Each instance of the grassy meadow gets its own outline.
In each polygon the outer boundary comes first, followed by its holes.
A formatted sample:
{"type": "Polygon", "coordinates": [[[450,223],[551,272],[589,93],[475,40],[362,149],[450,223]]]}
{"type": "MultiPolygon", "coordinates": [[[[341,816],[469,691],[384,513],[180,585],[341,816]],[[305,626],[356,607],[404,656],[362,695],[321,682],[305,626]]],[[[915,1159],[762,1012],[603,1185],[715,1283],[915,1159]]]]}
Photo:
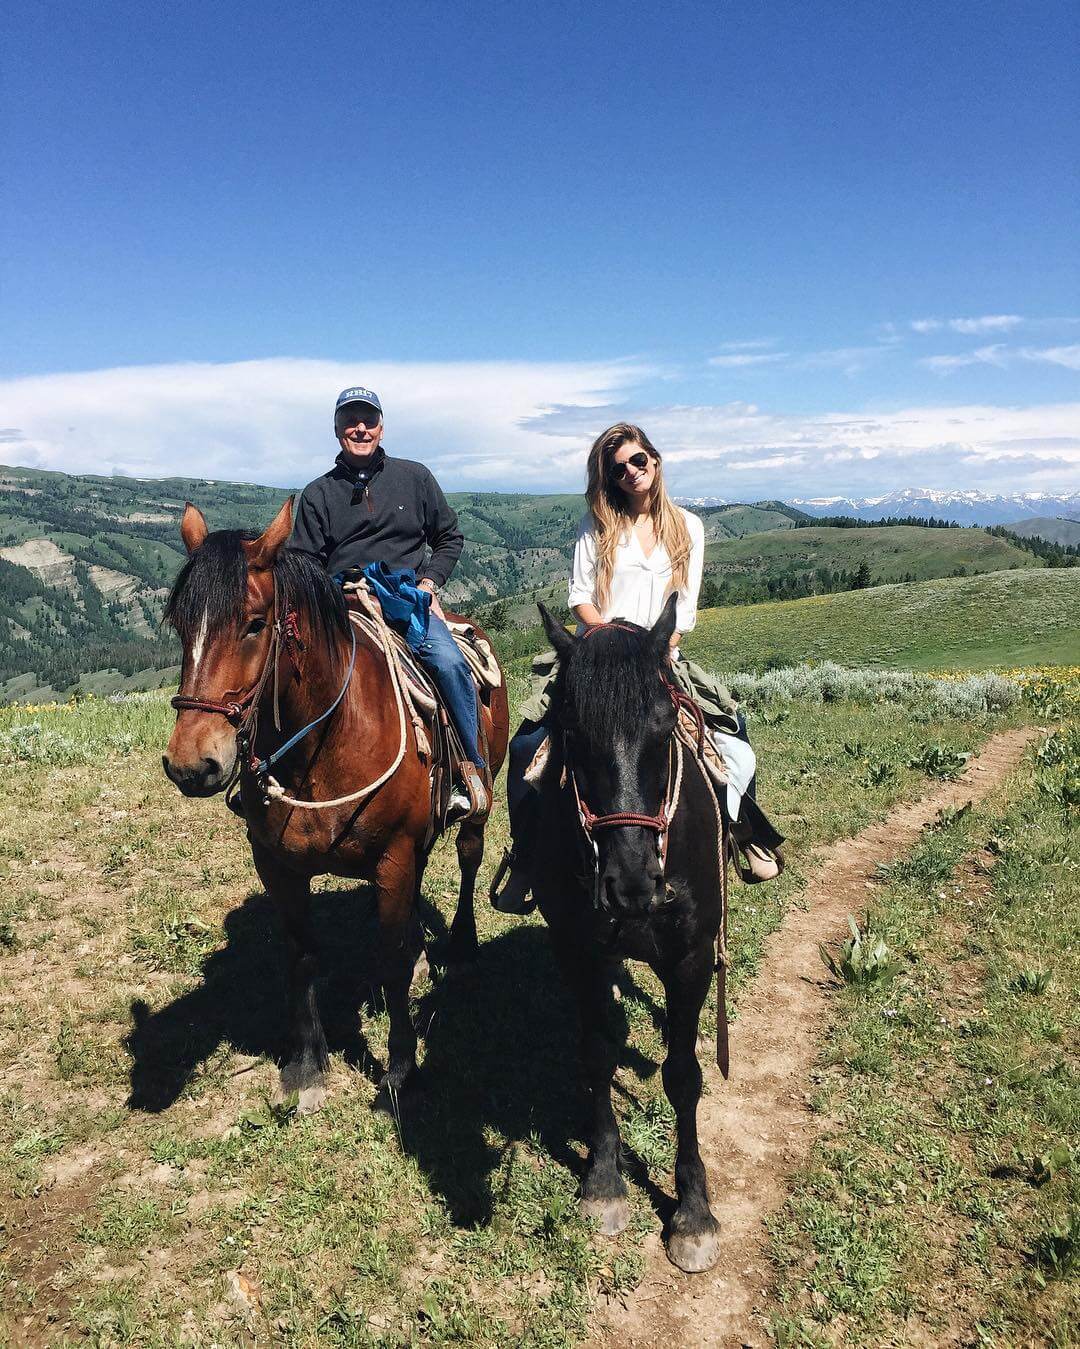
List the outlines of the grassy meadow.
{"type": "Polygon", "coordinates": [[[772,1225],[772,1246],[781,1276],[774,1329],[780,1345],[893,1344],[1075,1345],[1080,1337],[1080,1064],[1076,1055],[1080,974],[1080,729],[1048,736],[1007,788],[977,809],[943,818],[908,858],[886,870],[871,902],[870,921],[900,967],[891,978],[844,987],[811,1091],[821,1130],[810,1166],[794,1181],[787,1205],[772,1225]]]}
{"type": "Polygon", "coordinates": [[[723,670],[794,664],[808,660],[831,660],[844,665],[927,670],[974,670],[1049,664],[1080,665],[1080,569],[1027,569],[885,586],[788,601],[708,610],[700,615],[698,625],[685,641],[687,652],[707,666],[723,670]]]}
{"type": "MultiPolygon", "coordinates": [[[[5,1231],[3,1329],[17,1341],[161,1344],[278,1340],[297,1345],[446,1343],[561,1345],[581,1342],[597,1299],[616,1299],[641,1278],[643,1235],[658,1230],[656,1194],[672,1192],[673,1120],[660,1083],[662,1006],[648,972],[629,969],[610,1013],[629,1033],[615,1087],[633,1187],[634,1222],[616,1243],[599,1242],[576,1213],[584,1112],[571,1012],[539,918],[506,919],[479,903],[482,949],[476,973],[447,977],[437,963],[456,895],[456,859],[448,841],[436,847],[426,876],[424,916],[435,970],[413,1009],[422,1032],[423,1090],[390,1122],[369,1110],[386,1047],[387,1019],[370,991],[371,892],[321,881],[315,908],[323,955],[320,994],[333,1060],[332,1096],[321,1114],[301,1119],[270,1103],[285,1022],[278,926],[254,875],[242,825],[217,800],[183,801],[161,774],[160,755],[172,716],[163,693],[0,713],[0,760],[17,807],[0,822],[0,1051],[10,1066],[0,1087],[0,1220],[5,1231]]],[[[735,1002],[757,969],[764,939],[798,898],[818,846],[852,832],[960,765],[990,732],[1032,715],[1026,704],[981,711],[977,694],[956,713],[889,699],[869,681],[852,695],[752,696],[748,705],[766,807],[788,837],[789,868],[776,885],[733,889],[731,940],[735,1002]]],[[[505,814],[494,811],[483,884],[505,840],[505,814]]],[[[793,1304],[784,1324],[803,1324],[793,1304]]]]}
{"type": "Polygon", "coordinates": [[[971,574],[1003,569],[1040,567],[1039,559],[1005,539],[995,537],[978,528],[948,529],[896,525],[858,528],[806,527],[795,529],[768,530],[710,544],[706,550],[706,569],[715,579],[747,573],[766,577],[801,570],[856,571],[865,560],[876,580],[887,583],[907,579],[924,580],[950,576],[961,567],[971,574]]]}

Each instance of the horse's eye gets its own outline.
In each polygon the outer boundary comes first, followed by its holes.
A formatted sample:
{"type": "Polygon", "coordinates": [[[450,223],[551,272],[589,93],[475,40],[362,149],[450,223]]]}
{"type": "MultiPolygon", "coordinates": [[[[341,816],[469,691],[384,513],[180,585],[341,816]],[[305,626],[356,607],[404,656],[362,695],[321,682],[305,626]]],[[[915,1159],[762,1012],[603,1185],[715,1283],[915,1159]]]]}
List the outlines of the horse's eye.
{"type": "Polygon", "coordinates": [[[266,621],[263,617],[258,617],[249,622],[244,632],[245,637],[257,635],[266,627],[266,621]]]}

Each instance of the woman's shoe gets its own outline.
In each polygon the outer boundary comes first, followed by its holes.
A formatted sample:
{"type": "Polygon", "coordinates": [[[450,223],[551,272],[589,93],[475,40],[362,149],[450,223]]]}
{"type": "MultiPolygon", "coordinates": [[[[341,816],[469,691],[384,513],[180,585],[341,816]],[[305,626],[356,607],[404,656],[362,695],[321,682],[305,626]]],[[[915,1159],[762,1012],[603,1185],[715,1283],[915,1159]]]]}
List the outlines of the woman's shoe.
{"type": "Polygon", "coordinates": [[[740,843],[732,839],[731,854],[736,870],[745,884],[756,884],[777,878],[784,869],[784,861],[782,853],[779,848],[770,850],[751,842],[740,843]]]}
{"type": "Polygon", "coordinates": [[[516,858],[510,848],[505,850],[489,889],[489,899],[492,906],[499,912],[512,915],[526,915],[536,908],[536,900],[531,897],[532,881],[531,869],[516,858]]]}

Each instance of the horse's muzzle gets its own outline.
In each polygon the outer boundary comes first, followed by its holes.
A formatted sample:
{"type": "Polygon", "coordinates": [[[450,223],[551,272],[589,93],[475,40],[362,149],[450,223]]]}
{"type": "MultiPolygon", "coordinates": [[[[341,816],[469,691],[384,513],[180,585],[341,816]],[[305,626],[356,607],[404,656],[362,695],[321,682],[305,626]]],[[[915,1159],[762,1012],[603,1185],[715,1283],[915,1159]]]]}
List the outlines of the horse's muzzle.
{"type": "Polygon", "coordinates": [[[162,759],[163,767],[167,777],[175,784],[186,797],[205,797],[214,795],[224,789],[227,785],[231,770],[227,771],[217,759],[210,757],[200,759],[191,764],[175,764],[166,753],[162,759]]]}
{"type": "Polygon", "coordinates": [[[653,859],[652,864],[633,869],[623,868],[605,868],[600,877],[599,900],[601,908],[614,916],[627,917],[646,917],[656,912],[666,903],[667,891],[664,873],[657,860],[653,859]]]}

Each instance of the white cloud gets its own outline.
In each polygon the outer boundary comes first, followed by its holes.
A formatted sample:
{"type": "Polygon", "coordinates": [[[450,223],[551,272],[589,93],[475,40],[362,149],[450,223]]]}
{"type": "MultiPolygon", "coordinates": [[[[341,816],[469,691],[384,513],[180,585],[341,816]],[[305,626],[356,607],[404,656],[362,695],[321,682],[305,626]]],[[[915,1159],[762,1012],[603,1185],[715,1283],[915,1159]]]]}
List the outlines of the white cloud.
{"type": "Polygon", "coordinates": [[[1080,370],[1080,344],[1038,349],[1029,347],[1013,348],[999,343],[989,345],[967,353],[933,356],[920,359],[918,363],[924,367],[940,373],[948,373],[954,370],[979,364],[987,364],[1002,368],[1019,361],[1058,365],[1073,370],[1080,370]]]}
{"type": "Polygon", "coordinates": [[[1080,370],[1080,345],[1069,345],[1050,348],[1039,349],[1023,348],[1019,350],[1018,355],[1025,360],[1049,363],[1059,365],[1072,370],[1080,370]]]}
{"type": "Polygon", "coordinates": [[[750,352],[742,351],[710,357],[707,362],[710,368],[752,370],[758,367],[780,364],[791,370],[837,370],[849,376],[857,374],[878,360],[890,350],[887,344],[881,343],[873,346],[845,347],[802,353],[776,352],[750,352]]]}
{"type": "Polygon", "coordinates": [[[983,333],[1008,331],[1020,324],[1024,320],[1019,315],[990,315],[973,318],[956,318],[948,320],[948,327],[953,331],[967,335],[974,335],[983,333]]]}
{"type": "Polygon", "coordinates": [[[717,368],[747,368],[782,361],[788,359],[788,353],[736,352],[709,358],[708,365],[717,368]]]}
{"type": "Polygon", "coordinates": [[[1008,349],[1002,344],[993,344],[971,352],[952,355],[941,355],[923,358],[919,361],[920,365],[940,373],[947,373],[953,370],[979,364],[987,364],[1003,367],[1009,358],[1008,349]]]}
{"type": "MultiPolygon", "coordinates": [[[[717,406],[626,406],[618,414],[643,425],[664,454],[668,480],[681,495],[716,495],[736,499],[813,494],[825,489],[870,494],[908,486],[915,480],[944,488],[977,487],[987,490],[1080,490],[1080,403],[1009,407],[991,405],[917,406],[881,413],[841,412],[812,416],[770,413],[753,404],[735,402],[717,406]]],[[[549,420],[552,430],[576,432],[585,443],[594,425],[577,410],[561,410],[549,420]]]]}
{"type": "Polygon", "coordinates": [[[909,325],[912,331],[921,334],[926,334],[946,329],[965,335],[975,335],[998,332],[1007,332],[1023,322],[1023,316],[1004,314],[964,318],[960,317],[942,320],[933,318],[927,318],[912,320],[909,325]]]}
{"type": "Polygon", "coordinates": [[[381,394],[386,416],[386,444],[393,451],[453,469],[458,482],[484,485],[492,473],[503,474],[503,486],[532,481],[581,448],[575,440],[557,446],[529,426],[553,407],[600,407],[653,371],[642,364],[625,361],[581,363],[504,362],[446,363],[332,362],[282,358],[229,364],[185,364],[122,368],[0,381],[0,404],[5,422],[21,436],[3,452],[10,462],[77,473],[122,473],[137,476],[186,476],[277,484],[301,484],[331,462],[336,449],[331,430],[334,399],[341,388],[361,381],[381,394]]]}
{"type": "MultiPolygon", "coordinates": [[[[447,489],[581,490],[587,445],[603,427],[623,418],[643,425],[664,454],[671,482],[679,493],[758,497],[814,494],[826,489],[870,494],[923,481],[941,487],[1080,489],[1080,402],[1026,406],[915,406],[880,412],[854,407],[816,415],[780,413],[750,402],[672,405],[642,391],[667,387],[654,368],[628,361],[585,363],[346,363],[281,359],[224,365],[171,365],[44,376],[0,382],[5,461],[66,471],[200,477],[300,486],[328,466],[336,449],[330,432],[333,400],[339,389],[359,380],[379,390],[387,410],[387,448],[429,463],[447,489]]],[[[1076,357],[1073,348],[1048,348],[1061,364],[1076,357]]],[[[813,354],[842,366],[838,352],[813,354]]]]}
{"type": "Polygon", "coordinates": [[[723,352],[751,351],[765,349],[777,345],[773,339],[755,339],[753,340],[732,341],[720,343],[718,349],[723,352]]]}

